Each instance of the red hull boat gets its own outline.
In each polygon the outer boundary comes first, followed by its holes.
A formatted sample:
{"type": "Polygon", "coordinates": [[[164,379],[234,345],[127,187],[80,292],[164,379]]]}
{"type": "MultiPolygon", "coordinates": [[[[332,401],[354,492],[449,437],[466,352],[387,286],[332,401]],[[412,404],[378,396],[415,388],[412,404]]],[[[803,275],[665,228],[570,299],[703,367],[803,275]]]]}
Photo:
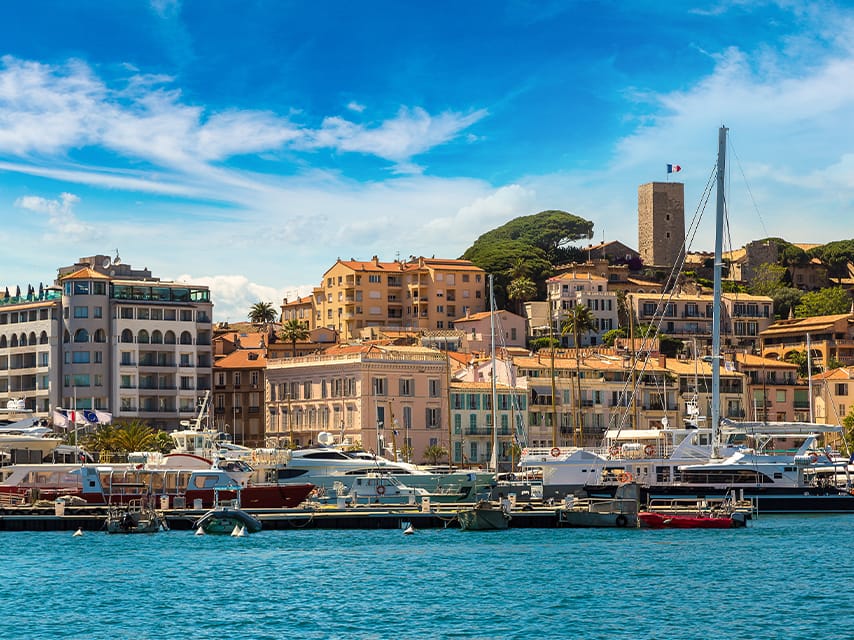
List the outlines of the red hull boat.
{"type": "Polygon", "coordinates": [[[657,529],[727,529],[745,526],[746,521],[742,514],[736,513],[724,515],[692,514],[676,514],[652,512],[640,512],[637,517],[642,527],[657,529]]]}

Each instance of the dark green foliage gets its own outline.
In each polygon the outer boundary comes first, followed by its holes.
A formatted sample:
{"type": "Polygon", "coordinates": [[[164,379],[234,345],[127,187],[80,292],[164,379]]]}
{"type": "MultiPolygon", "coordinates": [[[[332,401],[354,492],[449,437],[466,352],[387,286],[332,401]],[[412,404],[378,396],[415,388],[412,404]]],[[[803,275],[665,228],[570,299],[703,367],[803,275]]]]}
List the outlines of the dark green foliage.
{"type": "Polygon", "coordinates": [[[841,240],[829,243],[825,245],[813,248],[809,252],[810,256],[819,258],[827,268],[830,277],[841,278],[847,276],[847,264],[854,261],[854,240],[841,240]]]}
{"type": "Polygon", "coordinates": [[[795,309],[795,316],[800,318],[804,317],[843,314],[850,312],[852,300],[846,290],[840,287],[830,287],[814,292],[804,293],[795,309]]]}
{"type": "Polygon", "coordinates": [[[791,311],[799,304],[804,292],[796,288],[784,286],[770,294],[774,302],[774,310],[776,318],[781,319],[787,319],[791,311]]]}

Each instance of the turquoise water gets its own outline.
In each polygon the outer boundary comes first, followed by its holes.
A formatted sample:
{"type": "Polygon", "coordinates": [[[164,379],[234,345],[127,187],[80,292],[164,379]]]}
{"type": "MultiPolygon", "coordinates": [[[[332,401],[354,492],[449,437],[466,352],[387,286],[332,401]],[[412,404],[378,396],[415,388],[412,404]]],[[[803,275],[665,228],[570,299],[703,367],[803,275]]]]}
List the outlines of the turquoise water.
{"type": "Polygon", "coordinates": [[[854,558],[846,546],[854,528],[854,516],[764,516],[740,530],[696,531],[521,529],[493,532],[425,529],[407,537],[400,531],[267,531],[244,538],[196,536],[185,530],[145,536],[119,536],[90,532],[76,539],[69,533],[0,533],[0,638],[133,638],[137,639],[278,638],[753,638],[853,637],[854,623],[850,597],[854,558]]]}

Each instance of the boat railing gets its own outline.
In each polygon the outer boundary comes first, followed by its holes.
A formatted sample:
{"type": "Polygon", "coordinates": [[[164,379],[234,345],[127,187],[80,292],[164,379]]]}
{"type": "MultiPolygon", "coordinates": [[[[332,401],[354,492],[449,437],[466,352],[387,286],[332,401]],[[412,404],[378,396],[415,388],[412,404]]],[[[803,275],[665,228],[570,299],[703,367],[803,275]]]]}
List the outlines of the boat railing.
{"type": "Polygon", "coordinates": [[[566,510],[582,511],[592,513],[607,514],[611,513],[632,514],[637,514],[638,510],[638,501],[634,499],[622,498],[577,498],[572,502],[565,505],[566,510]]]}
{"type": "Polygon", "coordinates": [[[721,498],[688,498],[654,499],[646,506],[646,510],[658,513],[679,514],[714,515],[730,514],[738,512],[754,515],[758,512],[753,499],[734,499],[728,496],[721,498]]]}

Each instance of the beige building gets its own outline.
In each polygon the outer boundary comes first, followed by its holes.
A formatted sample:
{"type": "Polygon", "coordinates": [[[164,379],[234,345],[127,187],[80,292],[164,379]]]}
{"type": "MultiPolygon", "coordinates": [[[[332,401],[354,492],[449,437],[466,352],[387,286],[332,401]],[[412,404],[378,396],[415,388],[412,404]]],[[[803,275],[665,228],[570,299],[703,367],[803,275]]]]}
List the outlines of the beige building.
{"type": "MultiPolygon", "coordinates": [[[[661,332],[676,337],[697,338],[700,345],[711,345],[713,296],[709,294],[676,293],[670,296],[643,294],[630,294],[627,299],[638,322],[648,323],[661,319],[661,332]]],[[[724,293],[721,302],[721,342],[723,347],[757,348],[759,343],[759,336],[773,321],[773,299],[766,296],[754,296],[740,293],[734,294],[724,293]]]]}
{"type": "Polygon", "coordinates": [[[367,327],[394,327],[402,329],[452,329],[456,318],[486,310],[485,272],[466,260],[414,258],[408,262],[382,262],[375,256],[369,261],[338,261],[324,274],[322,284],[313,292],[314,326],[335,329],[343,340],[358,338],[367,327]]]}
{"type": "Polygon", "coordinates": [[[829,363],[834,361],[846,366],[854,365],[854,313],[826,316],[818,316],[777,321],[761,332],[761,352],[764,357],[784,359],[791,353],[806,353],[808,335],[812,354],[813,372],[828,368],[829,363]]]}
{"type": "Polygon", "coordinates": [[[816,422],[835,425],[842,424],[843,418],[852,413],[854,406],[854,367],[841,367],[813,376],[814,417],[816,422]]]}
{"type": "Polygon", "coordinates": [[[426,462],[424,452],[432,444],[448,447],[448,357],[432,348],[367,345],[339,345],[317,355],[268,361],[266,393],[267,404],[266,427],[267,436],[302,446],[318,442],[318,433],[331,432],[339,442],[348,441],[393,457],[395,453],[416,462],[426,462]]]}
{"type": "Polygon", "coordinates": [[[608,290],[608,279],[591,273],[568,272],[548,279],[546,284],[548,301],[550,305],[554,336],[559,338],[564,346],[575,346],[571,335],[561,336],[561,328],[568,314],[577,304],[587,306],[594,320],[594,330],[579,337],[581,347],[601,345],[603,334],[619,326],[617,294],[608,290]]]}
{"type": "MultiPolygon", "coordinates": [[[[492,345],[492,313],[488,311],[471,314],[454,320],[454,327],[464,335],[464,350],[475,353],[490,353],[492,345]]],[[[495,339],[496,350],[510,347],[526,347],[526,318],[505,310],[494,311],[495,339]]]]}
{"type": "Polygon", "coordinates": [[[750,420],[761,421],[809,421],[808,408],[808,397],[809,393],[807,383],[798,380],[798,365],[784,361],[745,353],[733,353],[733,360],[736,370],[745,374],[747,389],[746,417],[750,420]]]}

